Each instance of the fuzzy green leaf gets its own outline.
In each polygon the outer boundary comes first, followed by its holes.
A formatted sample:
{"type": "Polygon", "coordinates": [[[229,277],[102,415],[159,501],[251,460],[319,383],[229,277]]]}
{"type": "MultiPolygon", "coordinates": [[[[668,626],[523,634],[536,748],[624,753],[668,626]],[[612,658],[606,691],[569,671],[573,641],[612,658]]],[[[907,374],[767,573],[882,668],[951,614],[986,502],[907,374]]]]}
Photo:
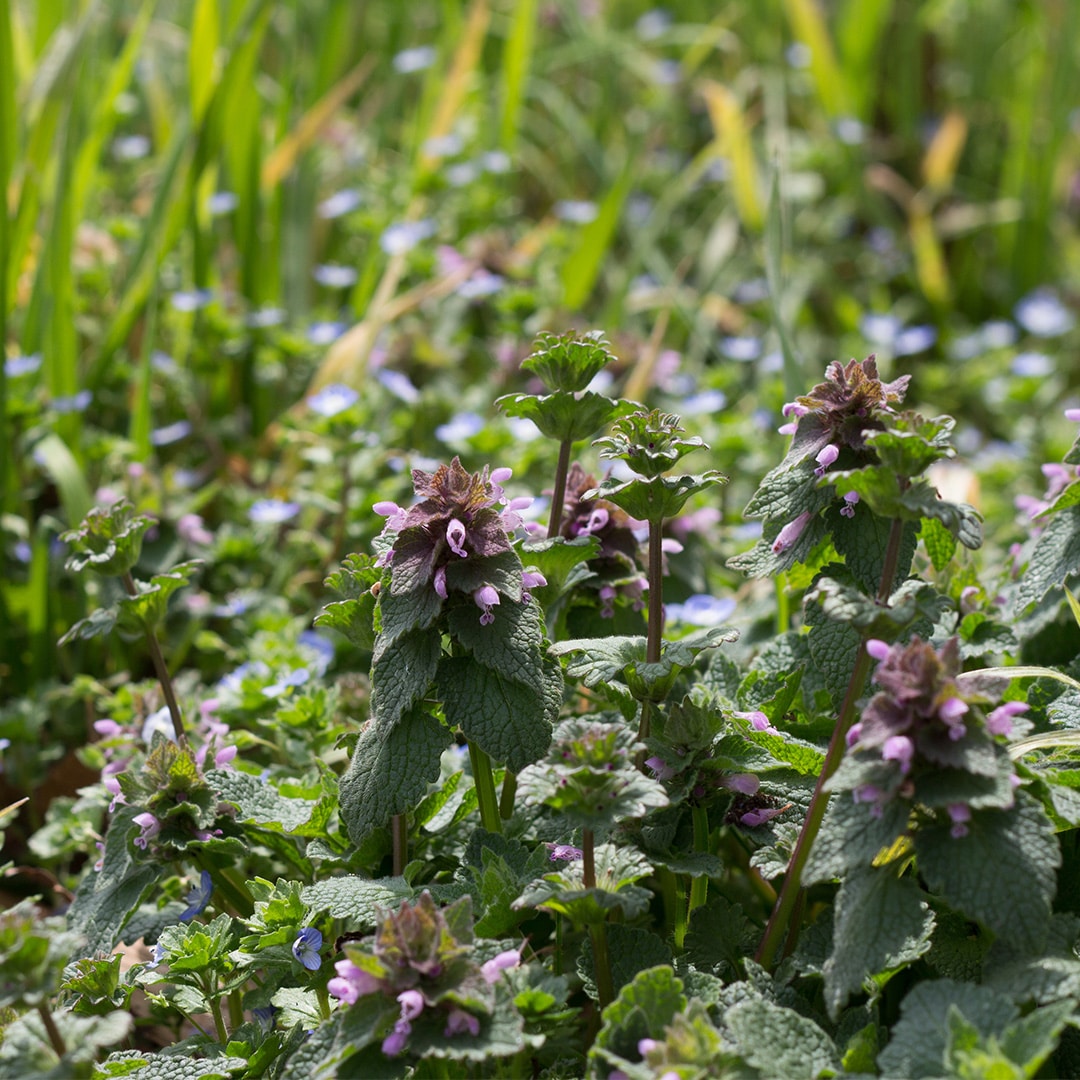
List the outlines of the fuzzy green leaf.
{"type": "Polygon", "coordinates": [[[1040,600],[1052,589],[1063,585],[1075,576],[1080,565],[1080,505],[1053,516],[1037,541],[1030,560],[1019,585],[1012,608],[1014,616],[1019,616],[1032,604],[1040,600]]]}
{"type": "MultiPolygon", "coordinates": [[[[671,950],[661,937],[651,930],[639,927],[633,927],[620,923],[610,923],[605,927],[612,984],[616,993],[631,982],[641,972],[647,969],[672,964],[671,950]]],[[[585,985],[586,993],[595,998],[597,994],[594,959],[590,941],[579,955],[577,969],[585,985]]]]}
{"type": "Polygon", "coordinates": [[[952,837],[948,823],[923,827],[916,832],[915,843],[919,868],[930,889],[941,895],[952,907],[981,922],[1002,937],[1037,951],[1046,939],[1051,904],[1055,890],[1055,872],[1062,860],[1053,827],[1041,805],[1023,792],[1018,792],[1015,806],[1009,810],[974,810],[965,837],[952,837]]]}
{"type": "MultiPolygon", "coordinates": [[[[844,563],[859,589],[870,597],[876,595],[880,587],[892,525],[892,521],[881,517],[866,508],[861,510],[857,507],[854,517],[848,518],[838,512],[827,514],[833,541],[838,552],[844,556],[844,563]]],[[[918,527],[910,521],[904,527],[893,585],[904,582],[908,576],[918,537],[918,527]]]]}
{"type": "Polygon", "coordinates": [[[375,926],[379,909],[397,909],[406,900],[413,899],[414,891],[402,877],[370,879],[353,876],[343,876],[319,881],[302,889],[300,897],[312,914],[327,912],[331,918],[350,922],[350,929],[357,931],[375,926]]]}
{"type": "Polygon", "coordinates": [[[742,908],[715,891],[703,906],[696,909],[691,915],[685,941],[685,958],[699,970],[717,975],[729,980],[738,975],[743,959],[752,953],[759,931],[745,915],[742,908]]]}
{"type": "Polygon", "coordinates": [[[824,1031],[810,1019],[788,1009],[764,1000],[748,1000],[735,1005],[724,1014],[724,1024],[733,1034],[742,1057],[765,1076],[783,1077],[787,1080],[811,1080],[824,1075],[835,1075],[840,1067],[836,1046],[824,1031]]]}
{"type": "Polygon", "coordinates": [[[866,977],[910,964],[929,950],[934,918],[921,890],[911,878],[897,878],[894,868],[857,868],[843,880],[835,902],[833,950],[823,969],[825,1001],[830,1015],[835,1019],[851,994],[860,990],[866,977]]]}
{"type": "Polygon", "coordinates": [[[139,829],[131,822],[139,808],[122,806],[118,808],[106,836],[103,865],[101,872],[89,874],[82,879],[68,912],[69,926],[86,937],[85,955],[111,951],[121,938],[123,927],[160,881],[161,873],[159,866],[135,862],[127,837],[139,829]]]}
{"type": "Polygon", "coordinates": [[[952,1005],[984,1035],[1000,1033],[1017,1017],[1018,1010],[1007,998],[985,987],[943,979],[919,983],[905,998],[901,1005],[901,1018],[893,1027],[891,1039],[877,1059],[885,1077],[913,1080],[924,1077],[940,1077],[948,1075],[945,1059],[948,1040],[948,1012],[952,1005]]]}
{"type": "Polygon", "coordinates": [[[715,470],[710,470],[705,473],[696,475],[656,476],[647,479],[639,477],[624,481],[609,479],[585,494],[583,498],[602,498],[614,503],[633,517],[645,521],[653,521],[678,516],[689,497],[710,486],[725,483],[728,478],[715,470]]]}
{"type": "Polygon", "coordinates": [[[192,575],[201,565],[201,559],[177,564],[170,572],[154,575],[149,583],[136,580],[137,595],[124,597],[118,601],[118,627],[122,634],[136,636],[148,630],[153,631],[164,619],[169,599],[174,592],[188,584],[192,575]]]}
{"type": "Polygon", "coordinates": [[[611,399],[589,390],[579,394],[565,391],[556,391],[546,396],[512,394],[497,398],[495,404],[509,416],[531,420],[545,436],[559,442],[576,442],[586,439],[614,420],[633,411],[636,407],[633,403],[611,399]]]}
{"type": "Polygon", "coordinates": [[[452,742],[451,733],[420,706],[402,715],[396,724],[389,726],[371,720],[361,732],[353,751],[351,762],[340,783],[340,814],[354,843],[359,845],[376,829],[385,827],[393,815],[410,811],[426,793],[428,785],[439,780],[441,754],[452,742]]]}
{"type": "Polygon", "coordinates": [[[389,642],[382,638],[377,641],[371,676],[372,689],[371,704],[371,715],[381,731],[387,730],[426,693],[435,676],[441,651],[441,641],[438,634],[420,630],[415,630],[389,642]]]}
{"type": "Polygon", "coordinates": [[[939,519],[931,518],[923,518],[919,528],[919,535],[923,542],[935,570],[941,572],[951,561],[955,553],[958,541],[939,519]]]}
{"type": "Polygon", "coordinates": [[[274,831],[293,833],[309,822],[319,802],[312,800],[283,796],[273,784],[258,777],[232,769],[212,770],[206,778],[221,799],[237,806],[237,821],[249,822],[265,827],[275,827],[274,831]]]}
{"type": "Polygon", "coordinates": [[[426,583],[413,591],[396,593],[386,589],[380,591],[378,610],[380,643],[384,649],[396,639],[412,630],[426,630],[433,625],[442,609],[443,601],[430,584],[426,583]]]}
{"type": "Polygon", "coordinates": [[[686,1009],[687,1000],[683,993],[683,985],[670,966],[664,965],[642,971],[636,975],[632,982],[621,989],[616,999],[602,1013],[602,1026],[590,1051],[590,1062],[595,1062],[611,1053],[625,1060],[635,1061],[640,1059],[638,1044],[642,1038],[664,1039],[664,1028],[686,1009]]]}
{"type": "Polygon", "coordinates": [[[348,640],[361,649],[370,650],[374,647],[375,640],[374,617],[376,597],[369,592],[357,598],[333,602],[326,604],[314,621],[314,625],[335,630],[343,634],[348,640]]]}
{"type": "Polygon", "coordinates": [[[541,648],[543,633],[540,610],[536,603],[501,603],[495,611],[495,620],[488,625],[481,625],[476,604],[464,604],[450,608],[448,619],[451,636],[462,646],[468,650],[479,664],[502,677],[524,685],[540,696],[545,691],[541,648]]]}
{"type": "Polygon", "coordinates": [[[437,681],[438,694],[443,702],[446,721],[452,727],[460,727],[466,738],[475,743],[495,760],[517,772],[539,759],[548,749],[551,739],[551,729],[544,697],[531,686],[506,677],[468,657],[444,657],[438,666],[437,681]]]}
{"type": "Polygon", "coordinates": [[[869,866],[882,850],[889,847],[906,829],[910,808],[901,800],[897,799],[884,803],[881,816],[875,816],[868,805],[854,802],[850,793],[845,790],[836,794],[831,800],[803,874],[804,885],[844,877],[850,872],[869,866]]]}

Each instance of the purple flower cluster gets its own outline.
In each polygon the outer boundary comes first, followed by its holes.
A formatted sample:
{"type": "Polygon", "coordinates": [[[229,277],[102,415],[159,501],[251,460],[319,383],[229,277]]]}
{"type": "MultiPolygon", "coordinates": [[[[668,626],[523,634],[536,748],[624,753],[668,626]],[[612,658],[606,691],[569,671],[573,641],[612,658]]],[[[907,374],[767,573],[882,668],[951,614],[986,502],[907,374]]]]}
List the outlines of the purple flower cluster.
{"type": "MultiPolygon", "coordinates": [[[[407,509],[387,500],[374,505],[375,512],[387,518],[382,534],[393,542],[378,558],[378,565],[391,566],[391,591],[409,591],[420,581],[428,581],[438,596],[447,600],[452,584],[452,567],[458,560],[490,558],[511,551],[511,537],[523,524],[520,512],[532,503],[532,497],[508,498],[502,486],[512,475],[510,468],[485,469],[474,475],[465,470],[456,456],[449,466],[440,465],[433,474],[413,469],[414,489],[419,501],[407,509]]],[[[480,625],[490,625],[495,619],[494,608],[501,603],[500,592],[488,582],[469,591],[480,612],[480,625]]],[[[528,602],[531,589],[545,586],[546,580],[537,570],[523,569],[521,581],[521,601],[528,602]]]]}
{"type": "Polygon", "coordinates": [[[405,1050],[415,1022],[426,1014],[443,1022],[443,1036],[479,1035],[482,1018],[461,1003],[489,1001],[493,987],[502,977],[504,971],[519,966],[522,956],[517,949],[506,950],[480,965],[468,958],[469,946],[454,937],[445,914],[434,906],[429,893],[424,893],[414,904],[405,903],[398,913],[383,913],[369,952],[353,952],[350,957],[335,963],[336,976],[327,982],[328,993],[347,1006],[376,993],[397,1002],[398,1015],[381,1046],[383,1053],[394,1058],[405,1050]]]}
{"type": "MultiPolygon", "coordinates": [[[[909,644],[890,645],[874,638],[866,642],[866,650],[878,663],[874,679],[880,688],[846,736],[850,754],[862,761],[888,766],[878,771],[873,782],[860,783],[851,790],[855,802],[868,804],[874,816],[882,815],[885,804],[895,799],[917,800],[919,777],[945,768],[988,775],[981,750],[991,749],[993,736],[1011,736],[1014,719],[1029,708],[1024,702],[1007,702],[984,714],[984,699],[966,693],[959,683],[960,661],[958,638],[949,639],[939,650],[915,636],[909,644]]],[[[972,807],[960,802],[945,804],[954,837],[966,836],[972,807]]],[[[1014,787],[1019,781],[1012,775],[1010,781],[1014,787]]]]}

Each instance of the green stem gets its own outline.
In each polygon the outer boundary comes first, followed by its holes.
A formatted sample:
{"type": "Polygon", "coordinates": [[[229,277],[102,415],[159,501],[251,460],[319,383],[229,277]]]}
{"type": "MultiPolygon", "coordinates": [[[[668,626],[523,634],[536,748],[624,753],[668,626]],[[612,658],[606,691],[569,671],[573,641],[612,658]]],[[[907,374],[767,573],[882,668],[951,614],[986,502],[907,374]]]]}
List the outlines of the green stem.
{"type": "MultiPolygon", "coordinates": [[[[155,671],[168,707],[178,745],[187,749],[187,739],[181,714],[170,675],[154,630],[149,626],[145,627],[145,636],[155,671]]],[[[129,596],[135,597],[139,594],[130,571],[125,571],[122,576],[122,583],[129,596]]]]}
{"type": "Polygon", "coordinates": [[[392,870],[393,876],[398,877],[402,875],[405,867],[408,848],[408,835],[407,816],[403,814],[392,815],[391,822],[392,850],[392,870]]]}
{"type": "Polygon", "coordinates": [[[563,440],[560,445],[548,525],[547,537],[552,538],[558,535],[561,524],[572,445],[571,440],[563,440]]]}
{"type": "Polygon", "coordinates": [[[504,779],[500,794],[499,809],[500,816],[504,821],[512,817],[514,811],[517,787],[516,774],[507,768],[504,774],[504,779]]]}
{"type": "MultiPolygon", "coordinates": [[[[696,804],[692,808],[693,840],[693,850],[708,853],[709,849],[709,833],[708,812],[706,807],[696,804]]],[[[708,885],[708,878],[705,874],[691,879],[691,883],[688,904],[688,917],[695,909],[704,905],[707,899],[708,885]]]]}
{"type": "Polygon", "coordinates": [[[316,987],[316,995],[319,1005],[321,1019],[328,1021],[331,1015],[330,1011],[329,996],[326,986],[316,987]]]}
{"type": "Polygon", "coordinates": [[[51,1046],[61,1060],[66,1052],[66,1046],[62,1036],[53,1018],[47,1002],[40,1002],[37,1007],[51,1046]]]}
{"type": "Polygon", "coordinates": [[[594,965],[597,987],[599,1005],[602,1010],[614,1000],[614,993],[605,923],[602,922],[590,925],[589,932],[593,950],[594,965]]]}
{"type": "MultiPolygon", "coordinates": [[[[795,913],[800,892],[802,874],[819,831],[830,797],[824,786],[839,766],[846,750],[846,736],[855,718],[857,702],[863,691],[871,666],[871,658],[864,648],[868,635],[864,633],[860,638],[854,666],[821,772],[818,780],[777,901],[756,954],[757,961],[770,970],[795,913]]],[[[903,520],[893,519],[882,571],[882,578],[877,597],[878,603],[884,605],[891,594],[898,563],[904,524],[903,520]]],[[[788,936],[789,943],[794,944],[793,938],[788,936]]]]}
{"type": "Polygon", "coordinates": [[[204,990],[207,997],[211,999],[211,1014],[214,1021],[218,1042],[223,1046],[227,1045],[228,1040],[228,1036],[221,1008],[221,1004],[220,997],[215,996],[211,996],[212,991],[204,990]]]}
{"type": "MultiPolygon", "coordinates": [[[[216,888],[220,890],[238,915],[245,918],[250,916],[254,910],[254,902],[245,884],[238,877],[235,871],[228,868],[204,866],[211,874],[216,888]]],[[[202,860],[197,860],[202,867],[202,860]]]]}
{"type": "Polygon", "coordinates": [[[230,1024],[234,1031],[244,1022],[242,998],[242,992],[238,989],[228,995],[227,999],[228,1003],[230,1024]]]}
{"type": "Polygon", "coordinates": [[[594,832],[590,829],[583,829],[582,836],[583,884],[586,889],[592,889],[596,887],[594,842],[594,832]]]}
{"type": "Polygon", "coordinates": [[[477,793],[482,826],[489,832],[502,833],[502,828],[498,800],[496,794],[490,760],[486,752],[470,740],[468,746],[474,781],[477,793]]]}
{"type": "Polygon", "coordinates": [[[648,631],[646,661],[650,663],[659,663],[661,656],[663,621],[662,552],[662,518],[649,520],[648,581],[649,600],[648,607],[648,631]]]}
{"type": "Polygon", "coordinates": [[[564,939],[564,923],[562,914],[556,912],[554,916],[555,920],[555,935],[553,955],[553,972],[555,976],[561,975],[563,971],[564,939]]]}
{"type": "Polygon", "coordinates": [[[656,872],[656,879],[662,899],[667,928],[673,940],[678,941],[679,939],[682,904],[678,880],[675,874],[666,867],[657,867],[656,872]]]}
{"type": "Polygon", "coordinates": [[[786,573],[779,573],[775,579],[776,607],[776,634],[784,634],[790,629],[790,599],[788,591],[788,581],[786,573]]]}

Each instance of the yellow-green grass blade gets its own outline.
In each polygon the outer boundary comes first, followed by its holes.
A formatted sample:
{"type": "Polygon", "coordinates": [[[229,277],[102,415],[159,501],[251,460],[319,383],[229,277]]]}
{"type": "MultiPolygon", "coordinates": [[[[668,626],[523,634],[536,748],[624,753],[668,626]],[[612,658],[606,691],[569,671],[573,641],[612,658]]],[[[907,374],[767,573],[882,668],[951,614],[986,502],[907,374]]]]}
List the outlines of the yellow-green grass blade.
{"type": "MultiPolygon", "coordinates": [[[[4,200],[0,210],[0,446],[7,448],[11,445],[8,429],[7,380],[3,362],[7,336],[7,306],[5,292],[8,273],[10,234],[7,207],[7,190],[17,152],[15,109],[15,75],[10,0],[0,0],[0,197],[4,200]]],[[[0,514],[6,510],[9,490],[14,488],[14,468],[13,455],[5,452],[0,467],[0,514]]],[[[0,643],[4,642],[7,633],[0,631],[0,643]]]]}
{"type": "Polygon", "coordinates": [[[145,0],[134,19],[127,27],[124,45],[118,57],[110,66],[103,86],[94,85],[92,98],[94,105],[87,135],[79,149],[72,188],[73,214],[77,223],[82,221],[89,193],[92,187],[104,147],[114,129],[117,115],[116,106],[117,100],[130,84],[135,65],[151,23],[157,0],[145,0]]]}
{"type": "Polygon", "coordinates": [[[507,152],[512,152],[518,139],[520,113],[532,60],[537,12],[537,0],[516,0],[511,9],[511,23],[503,51],[501,79],[502,97],[500,121],[500,143],[507,152]]]}
{"type": "Polygon", "coordinates": [[[83,473],[72,451],[58,434],[51,432],[37,442],[34,449],[35,457],[52,480],[57,489],[68,526],[73,528],[83,519],[93,504],[91,493],[83,473]]]}
{"type": "Polygon", "coordinates": [[[218,53],[220,45],[220,15],[217,0],[196,0],[192,17],[188,53],[188,64],[190,111],[195,126],[199,124],[210,102],[218,80],[218,53]]]}
{"type": "Polygon", "coordinates": [[[816,0],[784,0],[784,7],[796,39],[806,45],[810,51],[810,71],[826,114],[833,119],[843,116],[851,111],[846,83],[837,61],[835,52],[823,12],[816,0]]]}
{"type": "Polygon", "coordinates": [[[877,87],[876,67],[883,40],[893,14],[894,0],[845,0],[836,15],[836,32],[837,46],[844,74],[844,84],[854,115],[865,122],[871,119],[870,113],[877,87]]]}
{"type": "Polygon", "coordinates": [[[569,311],[577,311],[591,295],[602,265],[614,240],[625,201],[633,183],[633,171],[629,166],[624,169],[600,204],[596,218],[581,229],[577,244],[571,251],[562,269],[563,303],[569,311]]]}

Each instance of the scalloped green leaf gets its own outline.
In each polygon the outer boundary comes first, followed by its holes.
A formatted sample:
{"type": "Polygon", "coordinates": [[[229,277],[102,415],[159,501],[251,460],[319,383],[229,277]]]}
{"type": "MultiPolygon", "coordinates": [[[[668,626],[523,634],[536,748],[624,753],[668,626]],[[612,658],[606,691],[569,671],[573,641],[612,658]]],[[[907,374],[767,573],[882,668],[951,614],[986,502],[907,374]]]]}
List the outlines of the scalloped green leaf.
{"type": "Polygon", "coordinates": [[[1061,855],[1052,824],[1041,805],[1021,790],[1012,810],[973,810],[966,836],[952,837],[948,823],[921,827],[914,836],[919,869],[929,888],[962,913],[983,923],[1001,937],[1037,952],[1045,944],[1061,855]]]}
{"type": "Polygon", "coordinates": [[[379,910],[397,910],[404,901],[414,898],[415,892],[403,877],[369,879],[353,875],[324,879],[302,889],[299,897],[313,914],[325,911],[332,918],[347,921],[357,931],[375,927],[379,910]]]}
{"type": "Polygon", "coordinates": [[[929,950],[934,918],[924,895],[911,878],[898,878],[894,868],[863,867],[854,870],[844,878],[835,902],[832,952],[823,968],[825,1001],[830,1016],[835,1020],[850,995],[861,990],[867,977],[909,965],[929,950]]]}
{"type": "Polygon", "coordinates": [[[376,829],[386,827],[392,816],[412,810],[426,793],[428,785],[439,780],[441,754],[453,742],[450,731],[426,712],[422,705],[404,713],[395,725],[389,726],[370,721],[360,733],[349,766],[340,783],[340,815],[353,841],[359,845],[376,829]]]}
{"type": "Polygon", "coordinates": [[[724,1013],[724,1024],[735,1037],[741,1055],[749,1065],[761,1070],[763,1075],[781,1077],[787,1080],[813,1080],[824,1075],[833,1075],[840,1070],[839,1054],[834,1043],[824,1031],[810,1019],[791,1010],[764,1000],[748,1000],[735,1005],[724,1013]]]}
{"type": "Polygon", "coordinates": [[[453,727],[460,727],[465,736],[496,760],[517,772],[544,756],[550,744],[552,731],[544,697],[531,686],[506,677],[466,656],[445,658],[439,663],[436,682],[447,723],[453,727]]]}
{"type": "Polygon", "coordinates": [[[441,640],[438,634],[416,629],[394,640],[378,639],[371,674],[371,715],[382,731],[388,729],[426,693],[436,673],[441,652],[441,640]]]}

